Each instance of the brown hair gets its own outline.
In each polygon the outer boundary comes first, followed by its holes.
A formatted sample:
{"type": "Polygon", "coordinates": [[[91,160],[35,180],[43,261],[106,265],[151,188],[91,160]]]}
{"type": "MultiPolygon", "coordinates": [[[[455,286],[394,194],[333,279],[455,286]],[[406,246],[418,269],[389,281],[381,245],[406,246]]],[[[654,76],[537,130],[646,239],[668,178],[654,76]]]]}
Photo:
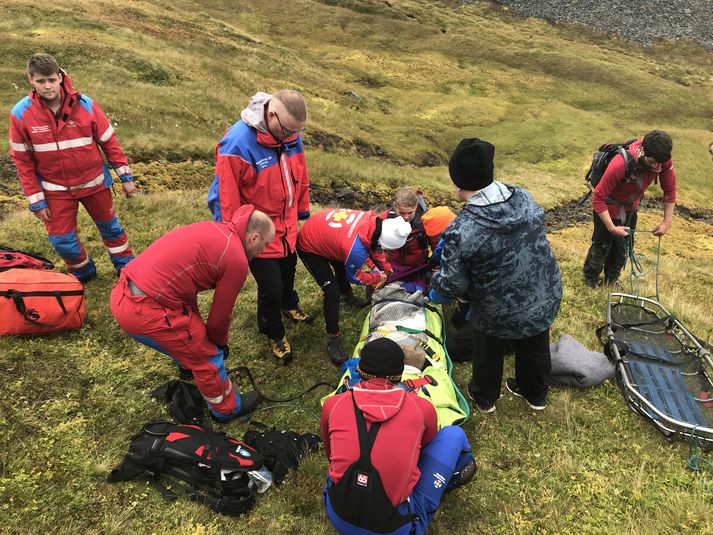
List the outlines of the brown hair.
{"type": "Polygon", "coordinates": [[[56,60],[52,55],[45,53],[34,53],[28,61],[28,74],[33,76],[36,75],[43,75],[48,76],[53,74],[57,74],[60,72],[60,68],[56,60]]]}
{"type": "Polygon", "coordinates": [[[394,207],[415,207],[418,205],[418,201],[417,194],[415,190],[409,187],[402,187],[396,191],[394,202],[394,207]]]}
{"type": "Polygon", "coordinates": [[[307,121],[307,109],[305,101],[303,97],[299,92],[292,90],[283,90],[276,92],[273,96],[273,98],[281,102],[284,106],[287,112],[298,122],[303,123],[307,121]]]}

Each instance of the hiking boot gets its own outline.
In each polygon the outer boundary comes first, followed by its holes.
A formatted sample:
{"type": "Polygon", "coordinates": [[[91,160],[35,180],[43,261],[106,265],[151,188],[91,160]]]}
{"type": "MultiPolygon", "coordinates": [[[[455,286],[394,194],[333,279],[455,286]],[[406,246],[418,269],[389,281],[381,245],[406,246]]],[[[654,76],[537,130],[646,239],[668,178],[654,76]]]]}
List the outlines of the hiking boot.
{"type": "Polygon", "coordinates": [[[546,404],[545,400],[534,402],[527,399],[521,392],[515,378],[506,378],[506,388],[515,396],[523,398],[532,410],[540,411],[546,409],[546,404]]]}
{"type": "Polygon", "coordinates": [[[474,396],[469,389],[467,392],[470,399],[474,404],[477,410],[483,413],[491,413],[495,411],[496,407],[494,402],[490,403],[485,401],[477,400],[475,396],[474,396]]]}
{"type": "Polygon", "coordinates": [[[310,324],[314,321],[314,317],[310,315],[305,313],[298,307],[297,308],[282,311],[283,317],[290,319],[294,323],[301,323],[310,324]]]}
{"type": "Polygon", "coordinates": [[[327,334],[327,353],[330,360],[335,366],[339,367],[348,359],[342,350],[340,341],[341,337],[339,333],[337,334],[327,334]]]}
{"type": "Polygon", "coordinates": [[[459,471],[454,473],[446,489],[448,491],[464,486],[472,480],[477,471],[477,463],[474,457],[459,471]]]}
{"type": "Polygon", "coordinates": [[[272,352],[272,353],[281,363],[285,365],[292,361],[293,356],[291,350],[290,345],[285,336],[284,335],[281,339],[269,340],[272,352]]]}
{"type": "Polygon", "coordinates": [[[369,303],[369,301],[363,298],[356,296],[353,292],[343,297],[343,301],[345,305],[357,308],[362,308],[366,307],[369,303]]]}
{"type": "Polygon", "coordinates": [[[598,286],[598,279],[594,279],[585,277],[584,280],[584,285],[588,287],[594,289],[598,286]]]}
{"type": "Polygon", "coordinates": [[[262,397],[259,392],[255,391],[251,391],[239,394],[240,399],[240,403],[241,409],[235,416],[238,417],[246,415],[252,412],[259,406],[262,401],[262,397]]]}

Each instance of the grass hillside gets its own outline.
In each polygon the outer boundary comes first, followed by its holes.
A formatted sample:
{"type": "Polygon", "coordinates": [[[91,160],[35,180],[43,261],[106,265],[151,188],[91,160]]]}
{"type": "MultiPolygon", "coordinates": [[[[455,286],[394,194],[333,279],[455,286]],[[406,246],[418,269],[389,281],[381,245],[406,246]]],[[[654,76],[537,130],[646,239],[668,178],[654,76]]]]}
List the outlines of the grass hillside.
{"type": "MultiPolygon", "coordinates": [[[[53,52],[73,77],[78,88],[97,99],[108,112],[132,161],[199,159],[210,162],[194,174],[184,174],[181,166],[164,165],[161,169],[137,167],[150,187],[154,179],[198,187],[208,183],[213,149],[225,128],[234,122],[250,96],[258,90],[272,91],[289,86],[305,92],[311,114],[305,137],[313,180],[325,184],[378,184],[417,183],[428,189],[450,189],[443,166],[454,146],[464,136],[477,136],[495,143],[497,176],[529,187],[544,206],[554,206],[582,194],[581,177],[593,148],[605,141],[630,138],[656,127],[669,130],[675,140],[675,159],[680,180],[680,201],[690,206],[709,207],[713,202],[708,147],[713,126],[713,57],[692,44],[661,44],[647,50],[576,27],[556,27],[541,21],[520,19],[485,1],[462,7],[456,2],[345,0],[241,3],[154,0],[150,2],[60,1],[45,5],[23,0],[6,0],[0,8],[0,106],[6,110],[27,93],[24,62],[38,49],[53,52]]],[[[7,114],[3,114],[0,128],[6,129],[7,114]]]]}
{"type": "MultiPolygon", "coordinates": [[[[528,187],[543,206],[552,208],[582,195],[581,177],[593,149],[603,141],[625,139],[659,127],[673,134],[680,204],[706,210],[713,205],[712,165],[707,150],[713,135],[713,57],[694,45],[661,43],[647,50],[585,30],[520,19],[490,3],[346,0],[235,2],[173,0],[136,2],[4,0],[0,8],[0,107],[7,110],[27,92],[23,66],[32,52],[50,51],[66,66],[79,89],[97,99],[110,116],[146,194],[130,200],[116,197],[118,214],[137,253],[173,227],[208,218],[205,193],[212,178],[212,147],[255,91],[297,88],[307,96],[310,118],[304,137],[312,181],[323,188],[347,185],[375,192],[385,202],[397,184],[421,185],[439,200],[451,195],[445,162],[461,137],[479,136],[496,144],[496,176],[528,187]]],[[[168,505],[148,483],[106,484],[106,474],[122,460],[129,438],[146,420],[167,418],[166,408],[150,400],[149,392],[176,374],[169,360],[123,336],[110,314],[108,300],[114,272],[87,215],[80,214],[82,240],[97,262],[100,278],[87,285],[87,320],[81,331],[34,339],[0,338],[0,533],[175,534],[319,534],[332,532],[320,501],[327,464],[322,453],[312,456],[278,488],[269,489],[249,515],[234,520],[182,499],[168,505]]],[[[428,533],[713,533],[709,494],[686,465],[688,446],[669,442],[626,407],[614,382],[586,390],[565,388],[552,391],[547,411],[533,415],[517,398],[504,394],[494,415],[475,413],[465,427],[481,469],[472,484],[449,494],[428,533]]],[[[276,367],[255,324],[256,285],[250,276],[235,308],[228,366],[248,365],[267,394],[288,395],[321,380],[338,379],[324,355],[321,316],[314,326],[287,327],[297,358],[290,368],[276,367]]],[[[660,286],[662,302],[701,338],[713,338],[713,226],[677,217],[663,241],[660,286]]],[[[595,350],[594,328],[605,321],[607,291],[585,289],[580,272],[591,230],[587,224],[557,230],[549,236],[563,273],[564,299],[551,338],[569,333],[595,350]]],[[[43,253],[56,261],[40,224],[26,210],[8,156],[0,156],[0,242],[43,253]]],[[[282,428],[318,432],[317,422],[305,413],[283,410],[260,414],[259,420],[282,428]]],[[[297,280],[303,308],[322,316],[320,293],[300,263],[297,280]]],[[[364,311],[344,317],[342,325],[346,348],[355,346],[364,311]]],[[[655,258],[655,239],[642,234],[637,246],[650,262],[655,258]]],[[[464,390],[471,375],[470,365],[456,365],[455,381],[464,390]]],[[[320,390],[299,401],[308,410],[319,411],[320,390]]],[[[644,210],[639,228],[652,228],[661,214],[644,210]]],[[[220,429],[241,438],[247,424],[233,421],[220,429]]],[[[642,294],[655,293],[651,274],[643,283],[642,294]]],[[[208,292],[199,302],[206,311],[212,298],[208,292]]],[[[0,129],[7,130],[7,113],[0,116],[0,129]]]]}

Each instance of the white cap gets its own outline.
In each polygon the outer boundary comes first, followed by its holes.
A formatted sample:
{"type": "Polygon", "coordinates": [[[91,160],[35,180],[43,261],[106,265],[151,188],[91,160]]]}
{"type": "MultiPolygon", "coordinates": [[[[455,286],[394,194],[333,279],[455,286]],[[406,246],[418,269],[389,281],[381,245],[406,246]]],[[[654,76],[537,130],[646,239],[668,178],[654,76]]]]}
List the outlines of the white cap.
{"type": "Polygon", "coordinates": [[[404,245],[412,229],[410,223],[406,222],[400,215],[399,217],[386,219],[382,222],[381,234],[378,240],[379,245],[385,249],[398,249],[404,245]]]}

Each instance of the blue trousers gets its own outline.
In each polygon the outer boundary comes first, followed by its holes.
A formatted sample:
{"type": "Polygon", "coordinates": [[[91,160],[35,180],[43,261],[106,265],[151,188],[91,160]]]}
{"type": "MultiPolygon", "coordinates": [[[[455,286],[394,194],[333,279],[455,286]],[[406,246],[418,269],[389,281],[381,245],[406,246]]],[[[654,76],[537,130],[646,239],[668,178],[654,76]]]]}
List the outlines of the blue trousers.
{"type": "MultiPolygon", "coordinates": [[[[459,426],[446,426],[440,430],[429,444],[421,450],[418,465],[421,475],[410,496],[397,508],[401,514],[415,513],[414,522],[386,535],[421,535],[425,533],[428,525],[435,514],[454,473],[459,471],[473,458],[466,435],[459,426]]],[[[333,484],[328,475],[324,490],[324,498],[327,515],[335,529],[343,535],[371,535],[375,533],[344,521],[335,513],[330,503],[327,491],[333,484]]]]}

